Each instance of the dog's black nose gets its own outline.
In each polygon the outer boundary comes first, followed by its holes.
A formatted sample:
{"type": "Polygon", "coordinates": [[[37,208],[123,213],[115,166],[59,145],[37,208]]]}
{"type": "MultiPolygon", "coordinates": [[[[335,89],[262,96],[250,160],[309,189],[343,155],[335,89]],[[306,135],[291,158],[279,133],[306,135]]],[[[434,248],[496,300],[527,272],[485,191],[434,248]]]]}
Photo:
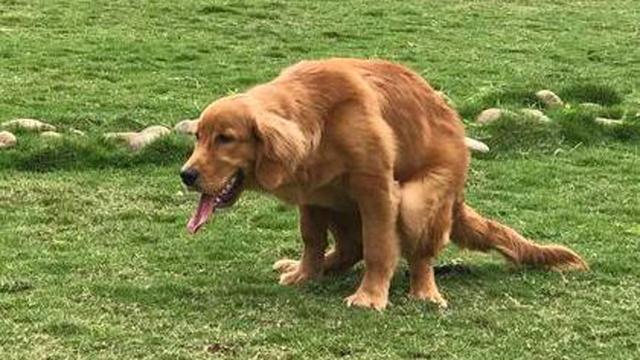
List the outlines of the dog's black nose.
{"type": "Polygon", "coordinates": [[[188,168],[180,172],[180,176],[184,184],[188,186],[193,186],[195,183],[198,177],[198,171],[192,168],[188,168]]]}

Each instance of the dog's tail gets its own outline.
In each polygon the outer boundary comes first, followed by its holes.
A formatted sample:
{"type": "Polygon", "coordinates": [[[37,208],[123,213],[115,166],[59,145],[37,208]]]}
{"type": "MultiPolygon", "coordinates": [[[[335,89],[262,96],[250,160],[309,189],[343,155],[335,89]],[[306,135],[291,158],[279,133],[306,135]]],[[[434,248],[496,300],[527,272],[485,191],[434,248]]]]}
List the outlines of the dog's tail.
{"type": "Polygon", "coordinates": [[[461,202],[455,205],[451,239],[459,247],[486,252],[495,249],[509,261],[517,265],[527,265],[559,270],[588,270],[588,265],[582,258],[573,251],[561,245],[541,245],[528,240],[511,228],[492,220],[484,218],[465,203],[461,202]]]}

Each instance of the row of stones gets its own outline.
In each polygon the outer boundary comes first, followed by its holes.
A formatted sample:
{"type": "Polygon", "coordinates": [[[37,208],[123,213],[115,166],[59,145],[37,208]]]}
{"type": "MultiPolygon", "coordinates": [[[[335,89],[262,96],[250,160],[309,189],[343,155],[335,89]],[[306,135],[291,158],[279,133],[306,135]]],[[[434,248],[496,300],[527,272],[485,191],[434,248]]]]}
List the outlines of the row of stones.
{"type": "MultiPolygon", "coordinates": [[[[124,142],[133,150],[138,150],[171,133],[171,129],[158,125],[154,125],[137,132],[115,132],[103,134],[107,138],[117,139],[124,142]]],[[[56,127],[38,120],[30,119],[17,119],[3,123],[1,128],[17,128],[40,132],[42,137],[59,138],[64,135],[56,131],[56,127]]],[[[484,125],[498,120],[507,115],[517,114],[511,111],[497,108],[490,108],[481,112],[476,118],[476,122],[484,125]]],[[[536,93],[538,100],[544,104],[547,109],[563,108],[565,105],[561,98],[550,90],[541,90],[536,93]]],[[[183,120],[174,126],[174,132],[194,135],[197,125],[197,120],[183,120]]],[[[552,120],[538,109],[519,109],[520,114],[529,118],[543,122],[549,122],[552,120]]],[[[17,142],[15,135],[3,130],[0,134],[0,149],[16,146],[17,142]]],[[[464,142],[470,150],[484,153],[489,151],[489,147],[481,141],[467,137],[464,142]]],[[[606,125],[623,124],[622,120],[597,117],[594,121],[606,125]]],[[[581,107],[592,109],[600,109],[600,105],[592,103],[581,103],[581,107]]],[[[446,95],[439,91],[440,96],[450,105],[456,107],[446,95]]],[[[74,135],[81,136],[86,135],[81,131],[72,128],[69,132],[74,135]]]]}
{"type": "MultiPolygon", "coordinates": [[[[38,132],[42,138],[63,138],[63,133],[57,131],[57,127],[39,120],[31,119],[15,119],[1,124],[0,127],[6,130],[0,132],[0,149],[13,147],[17,145],[18,139],[14,134],[7,130],[15,130],[19,129],[25,131],[38,132]]],[[[138,150],[150,144],[158,139],[171,133],[170,128],[158,125],[154,125],[146,128],[138,132],[127,132],[109,133],[103,134],[105,138],[122,140],[133,150],[138,150]]],[[[174,131],[178,133],[190,134],[194,134],[197,124],[197,120],[183,120],[174,126],[174,131]]],[[[80,130],[70,129],[69,134],[76,136],[85,136],[86,134],[80,130]]]]}
{"type": "MultiPolygon", "coordinates": [[[[514,115],[519,114],[528,118],[542,122],[549,122],[552,120],[540,110],[536,109],[525,108],[515,112],[508,110],[497,108],[490,108],[482,111],[476,118],[476,122],[480,124],[486,124],[491,123],[505,117],[505,115],[514,115]]],[[[540,90],[535,94],[537,99],[544,104],[546,109],[555,109],[564,107],[566,105],[561,98],[550,90],[540,90]]],[[[623,123],[623,120],[617,119],[612,119],[601,117],[597,117],[593,120],[604,125],[618,125],[623,123]]],[[[602,106],[595,103],[582,103],[578,106],[586,110],[600,110],[602,106]]]]}
{"type": "MultiPolygon", "coordinates": [[[[133,150],[139,150],[162,137],[171,133],[170,129],[164,126],[158,125],[154,125],[146,128],[138,132],[115,132],[105,133],[104,137],[110,139],[116,139],[124,142],[133,150]]],[[[2,128],[19,129],[35,132],[40,132],[40,136],[48,138],[60,138],[64,135],[56,130],[55,126],[35,119],[17,119],[6,122],[1,125],[2,128]]],[[[196,131],[197,125],[197,120],[184,120],[174,125],[174,132],[193,135],[196,131]]],[[[7,131],[2,131],[0,134],[0,149],[14,147],[17,143],[17,139],[15,135],[7,131]]],[[[481,152],[489,152],[489,146],[477,140],[466,137],[464,142],[470,150],[481,152]]],[[[71,129],[70,133],[74,135],[85,136],[85,134],[79,130],[71,129]]]]}

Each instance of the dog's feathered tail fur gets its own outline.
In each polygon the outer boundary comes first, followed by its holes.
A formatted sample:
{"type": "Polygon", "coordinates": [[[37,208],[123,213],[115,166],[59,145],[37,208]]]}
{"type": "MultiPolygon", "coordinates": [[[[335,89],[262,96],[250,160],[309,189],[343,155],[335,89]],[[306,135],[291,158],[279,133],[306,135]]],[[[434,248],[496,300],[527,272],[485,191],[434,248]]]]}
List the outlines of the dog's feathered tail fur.
{"type": "Polygon", "coordinates": [[[514,230],[497,222],[483,217],[466,204],[461,202],[455,208],[451,239],[454,243],[462,248],[486,252],[495,249],[509,261],[517,265],[526,265],[558,270],[588,270],[588,265],[582,258],[573,251],[561,245],[543,245],[537,244],[525,238],[514,230]]]}

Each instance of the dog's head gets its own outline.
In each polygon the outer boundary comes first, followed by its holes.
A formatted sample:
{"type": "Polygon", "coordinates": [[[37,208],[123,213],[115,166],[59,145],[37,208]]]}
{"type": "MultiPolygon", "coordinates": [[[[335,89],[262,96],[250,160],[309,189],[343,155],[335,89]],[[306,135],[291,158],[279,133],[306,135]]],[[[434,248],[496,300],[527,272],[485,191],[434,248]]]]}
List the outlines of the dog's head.
{"type": "Polygon", "coordinates": [[[254,103],[244,94],[219,100],[208,106],[201,115],[197,130],[196,144],[192,155],[182,168],[180,174],[182,180],[190,189],[202,193],[198,208],[188,224],[189,231],[195,233],[216,209],[233,205],[245,188],[273,190],[286,183],[307,153],[308,144],[303,133],[298,125],[262,108],[254,103]]]}

